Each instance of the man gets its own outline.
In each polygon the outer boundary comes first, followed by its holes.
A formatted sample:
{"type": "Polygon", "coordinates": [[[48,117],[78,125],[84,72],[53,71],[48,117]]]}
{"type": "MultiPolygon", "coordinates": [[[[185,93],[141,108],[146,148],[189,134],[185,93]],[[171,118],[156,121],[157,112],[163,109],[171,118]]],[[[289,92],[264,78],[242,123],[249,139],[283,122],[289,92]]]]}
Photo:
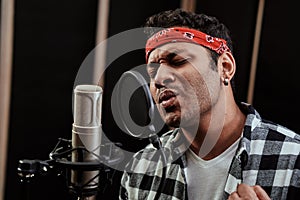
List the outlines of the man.
{"type": "Polygon", "coordinates": [[[296,195],[300,195],[300,136],[289,129],[263,119],[253,107],[245,103],[236,102],[233,89],[233,79],[236,69],[236,65],[232,50],[232,43],[228,29],[215,18],[201,14],[190,13],[178,9],[159,13],[149,18],[145,24],[146,30],[150,35],[146,45],[146,53],[147,71],[150,77],[150,90],[161,116],[171,130],[160,138],[162,145],[161,149],[151,145],[136,154],[125,171],[121,182],[120,199],[187,199],[191,200],[200,199],[296,199],[296,195]]]}

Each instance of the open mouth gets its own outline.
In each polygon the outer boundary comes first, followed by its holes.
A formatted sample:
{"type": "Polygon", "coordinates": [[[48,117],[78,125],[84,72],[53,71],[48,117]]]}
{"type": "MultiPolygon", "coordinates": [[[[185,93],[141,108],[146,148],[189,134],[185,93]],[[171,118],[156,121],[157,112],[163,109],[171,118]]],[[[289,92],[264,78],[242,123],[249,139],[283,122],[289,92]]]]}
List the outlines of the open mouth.
{"type": "Polygon", "coordinates": [[[176,98],[176,94],[173,92],[169,90],[166,90],[162,92],[159,96],[159,105],[160,103],[163,108],[168,108],[174,105],[174,102],[176,98]]]}

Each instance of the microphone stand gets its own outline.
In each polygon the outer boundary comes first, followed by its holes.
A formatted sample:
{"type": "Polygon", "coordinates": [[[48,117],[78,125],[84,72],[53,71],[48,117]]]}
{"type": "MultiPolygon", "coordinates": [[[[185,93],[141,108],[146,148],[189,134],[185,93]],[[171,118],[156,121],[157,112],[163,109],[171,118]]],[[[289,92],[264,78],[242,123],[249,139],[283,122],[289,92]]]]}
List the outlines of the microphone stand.
{"type": "MultiPolygon", "coordinates": [[[[99,157],[98,161],[92,162],[71,162],[71,155],[74,151],[78,152],[87,151],[87,149],[78,147],[73,149],[71,146],[71,140],[59,138],[59,140],[55,147],[49,155],[50,159],[48,160],[37,160],[39,159],[31,160],[27,159],[19,160],[19,164],[17,169],[18,175],[22,183],[29,184],[32,179],[41,175],[46,175],[52,170],[56,170],[57,175],[62,175],[65,179],[69,192],[77,197],[77,200],[96,200],[97,193],[99,192],[99,185],[92,185],[92,188],[89,184],[102,173],[107,174],[102,177],[106,178],[109,177],[109,173],[111,173],[112,169],[106,166],[111,166],[120,163],[123,159],[123,154],[117,149],[112,149],[111,143],[108,143],[102,146],[108,146],[110,149],[109,156],[105,155],[99,157]],[[96,171],[98,172],[96,176],[91,178],[86,184],[80,186],[72,184],[71,179],[71,170],[76,170],[80,172],[92,171],[96,171]]],[[[26,195],[29,200],[29,195],[28,191],[26,195]]],[[[109,183],[106,179],[104,183],[109,183]]]]}

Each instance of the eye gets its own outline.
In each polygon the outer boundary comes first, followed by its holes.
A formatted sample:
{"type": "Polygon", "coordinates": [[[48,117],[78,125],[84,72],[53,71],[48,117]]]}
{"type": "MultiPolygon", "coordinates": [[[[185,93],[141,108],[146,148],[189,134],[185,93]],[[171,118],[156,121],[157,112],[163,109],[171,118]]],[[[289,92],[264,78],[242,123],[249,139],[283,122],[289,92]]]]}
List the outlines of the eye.
{"type": "Polygon", "coordinates": [[[173,66],[180,66],[186,64],[188,62],[189,58],[182,58],[180,59],[175,59],[170,61],[170,64],[173,66]]]}

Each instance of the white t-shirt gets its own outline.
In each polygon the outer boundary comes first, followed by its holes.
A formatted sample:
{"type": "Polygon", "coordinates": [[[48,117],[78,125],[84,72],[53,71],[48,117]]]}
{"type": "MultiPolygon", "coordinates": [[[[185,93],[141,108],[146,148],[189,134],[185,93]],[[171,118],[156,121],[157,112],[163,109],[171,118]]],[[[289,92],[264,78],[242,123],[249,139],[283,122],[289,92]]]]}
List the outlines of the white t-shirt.
{"type": "Polygon", "coordinates": [[[229,168],[234,155],[238,147],[239,141],[238,139],[236,142],[231,145],[228,149],[218,156],[210,160],[204,160],[199,157],[189,148],[186,153],[187,161],[187,168],[185,168],[185,173],[187,180],[188,196],[189,200],[218,200],[222,199],[223,194],[226,181],[228,174],[229,168]]]}

